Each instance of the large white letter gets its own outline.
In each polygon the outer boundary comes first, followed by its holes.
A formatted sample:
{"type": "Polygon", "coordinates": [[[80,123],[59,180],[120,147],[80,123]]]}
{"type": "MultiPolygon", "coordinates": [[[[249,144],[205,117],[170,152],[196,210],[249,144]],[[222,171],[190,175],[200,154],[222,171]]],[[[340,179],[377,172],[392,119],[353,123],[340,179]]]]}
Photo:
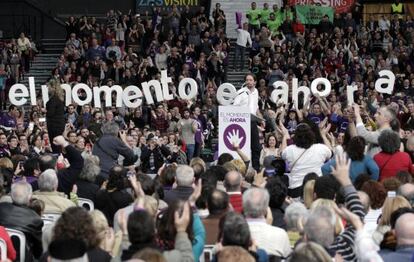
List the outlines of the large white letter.
{"type": "Polygon", "coordinates": [[[161,81],[163,93],[163,99],[168,101],[174,99],[173,95],[169,92],[169,83],[172,83],[172,81],[171,77],[168,77],[167,72],[167,70],[162,70],[161,73],[161,81]]]}
{"type": "Polygon", "coordinates": [[[298,103],[298,101],[299,93],[302,92],[304,97],[303,102],[305,106],[307,100],[308,100],[310,95],[310,91],[308,87],[304,86],[302,86],[298,87],[298,80],[297,78],[293,78],[292,81],[292,98],[295,103],[295,108],[299,108],[298,103]]]}
{"type": "Polygon", "coordinates": [[[320,97],[325,97],[329,95],[331,91],[331,84],[329,80],[325,78],[317,78],[313,80],[311,84],[311,90],[313,94],[318,93],[320,97]],[[321,84],[324,85],[324,90],[322,91],[318,91],[317,86],[321,84]]]}
{"type": "Polygon", "coordinates": [[[92,99],[92,92],[91,88],[87,85],[83,83],[79,83],[74,86],[72,90],[72,96],[75,103],[81,106],[91,103],[92,99]],[[86,99],[82,101],[79,97],[78,95],[78,91],[81,89],[82,89],[85,91],[86,95],[86,99]]]}
{"type": "Polygon", "coordinates": [[[219,104],[224,106],[231,105],[235,96],[236,96],[237,92],[236,88],[232,84],[228,83],[223,83],[218,87],[216,97],[219,104]]]}
{"type": "Polygon", "coordinates": [[[122,98],[123,92],[122,87],[118,85],[115,85],[111,87],[105,86],[97,87],[93,87],[94,99],[94,103],[95,107],[101,107],[101,99],[100,95],[102,91],[103,92],[105,93],[105,107],[111,107],[112,105],[112,92],[115,91],[116,93],[116,107],[121,107],[122,105],[122,98]]]}
{"type": "Polygon", "coordinates": [[[179,96],[183,99],[186,99],[190,100],[197,96],[198,87],[196,82],[194,79],[190,78],[185,78],[180,81],[178,89],[179,96]],[[186,93],[186,88],[188,84],[190,88],[190,92],[187,94],[186,93]]]}
{"type": "Polygon", "coordinates": [[[35,84],[34,77],[29,77],[29,89],[30,95],[31,105],[35,105],[37,104],[36,101],[36,97],[35,84]]]}
{"type": "Polygon", "coordinates": [[[125,87],[123,94],[123,101],[126,107],[131,108],[135,108],[139,107],[142,103],[142,98],[141,100],[142,94],[142,93],[140,89],[136,86],[132,85],[125,87]],[[135,100],[133,103],[132,100],[135,100]]]}
{"type": "Polygon", "coordinates": [[[358,87],[355,85],[348,85],[346,90],[347,96],[348,106],[352,106],[354,103],[354,92],[358,90],[358,87]]]}
{"type": "Polygon", "coordinates": [[[154,89],[157,101],[160,102],[164,100],[163,97],[163,93],[162,91],[160,82],[157,80],[149,80],[151,81],[141,83],[142,88],[146,101],[148,104],[152,104],[154,103],[150,88],[151,87],[155,88],[154,89]]]}
{"type": "Polygon", "coordinates": [[[65,91],[65,102],[66,106],[70,105],[72,102],[72,87],[68,84],[61,84],[61,88],[65,91]]]}
{"type": "Polygon", "coordinates": [[[10,88],[9,93],[9,100],[13,105],[20,106],[24,105],[27,101],[26,97],[30,96],[29,95],[29,91],[27,87],[25,85],[21,84],[15,84],[10,88]],[[15,91],[19,90],[22,92],[17,92],[15,91]],[[20,98],[22,99],[17,99],[20,98]]]}
{"type": "Polygon", "coordinates": [[[285,105],[288,103],[288,94],[289,88],[287,83],[283,81],[276,81],[272,84],[274,88],[274,89],[271,94],[271,101],[275,103],[277,105],[280,99],[285,105]]]}
{"type": "Polygon", "coordinates": [[[48,103],[49,97],[49,90],[47,85],[41,85],[42,98],[44,106],[45,108],[46,106],[47,101],[48,103]]]}
{"type": "Polygon", "coordinates": [[[383,93],[392,94],[394,87],[395,80],[395,76],[393,72],[389,70],[382,70],[378,73],[380,77],[388,77],[386,78],[379,78],[375,83],[375,88],[377,92],[383,93]],[[385,87],[381,87],[384,85],[386,85],[385,87]]]}

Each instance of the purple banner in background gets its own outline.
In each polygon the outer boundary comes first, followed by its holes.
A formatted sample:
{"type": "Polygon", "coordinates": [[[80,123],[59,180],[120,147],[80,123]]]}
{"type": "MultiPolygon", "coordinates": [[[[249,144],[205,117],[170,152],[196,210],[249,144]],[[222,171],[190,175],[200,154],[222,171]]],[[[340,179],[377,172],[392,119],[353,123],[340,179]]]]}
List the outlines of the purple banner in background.
{"type": "Polygon", "coordinates": [[[240,12],[236,12],[236,23],[237,23],[239,28],[242,28],[242,13],[240,12]]]}

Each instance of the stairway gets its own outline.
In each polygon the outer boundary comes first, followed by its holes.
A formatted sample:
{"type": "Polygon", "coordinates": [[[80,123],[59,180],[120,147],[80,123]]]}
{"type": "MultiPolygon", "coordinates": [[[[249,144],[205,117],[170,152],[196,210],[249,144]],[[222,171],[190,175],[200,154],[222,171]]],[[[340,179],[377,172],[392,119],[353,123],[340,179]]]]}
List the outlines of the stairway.
{"type": "Polygon", "coordinates": [[[52,73],[52,70],[56,67],[58,58],[63,51],[65,44],[65,39],[43,39],[41,44],[42,48],[42,52],[36,55],[31,65],[30,70],[24,77],[20,82],[28,87],[28,77],[34,77],[35,81],[36,89],[40,89],[40,86],[45,83],[50,77],[52,73]]]}
{"type": "MultiPolygon", "coordinates": [[[[245,75],[250,72],[249,67],[248,69],[249,63],[249,49],[247,49],[245,53],[244,64],[244,70],[240,72],[240,60],[238,63],[237,71],[234,71],[234,67],[235,47],[236,43],[235,39],[231,39],[230,42],[231,46],[229,54],[229,60],[227,76],[227,82],[233,84],[238,90],[243,84],[245,75]]],[[[239,57],[238,60],[240,59],[239,57]]]]}

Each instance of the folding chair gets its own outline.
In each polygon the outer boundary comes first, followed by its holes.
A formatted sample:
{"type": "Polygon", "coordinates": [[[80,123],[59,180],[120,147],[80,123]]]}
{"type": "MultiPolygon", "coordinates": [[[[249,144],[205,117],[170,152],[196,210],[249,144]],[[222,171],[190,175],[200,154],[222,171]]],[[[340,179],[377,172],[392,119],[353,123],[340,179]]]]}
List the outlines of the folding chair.
{"type": "Polygon", "coordinates": [[[202,262],[209,262],[213,260],[214,245],[205,245],[203,252],[203,253],[200,257],[199,261],[202,262]]]}
{"type": "Polygon", "coordinates": [[[0,239],[0,253],[1,251],[0,260],[2,261],[6,261],[7,257],[7,247],[6,242],[2,239],[0,239]]]}
{"type": "Polygon", "coordinates": [[[82,207],[88,210],[89,211],[93,211],[94,209],[94,204],[92,200],[84,198],[78,198],[78,206],[82,207]]]}
{"type": "Polygon", "coordinates": [[[44,213],[42,216],[42,220],[45,219],[51,220],[53,221],[57,221],[61,215],[61,213],[55,213],[51,212],[49,213],[44,213]]]}
{"type": "MultiPolygon", "coordinates": [[[[6,228],[6,230],[10,236],[11,240],[16,239],[18,240],[19,251],[18,252],[19,255],[17,256],[21,259],[18,261],[25,261],[26,242],[26,238],[24,233],[18,230],[13,229],[9,228],[6,228]]],[[[13,242],[14,244],[16,243],[14,242],[13,242]]]]}

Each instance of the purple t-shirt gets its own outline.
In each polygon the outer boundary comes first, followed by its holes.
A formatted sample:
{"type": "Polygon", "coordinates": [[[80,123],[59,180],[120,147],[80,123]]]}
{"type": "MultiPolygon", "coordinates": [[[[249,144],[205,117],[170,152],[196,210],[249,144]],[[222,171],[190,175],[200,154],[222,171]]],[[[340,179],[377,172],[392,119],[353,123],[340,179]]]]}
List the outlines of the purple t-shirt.
{"type": "Polygon", "coordinates": [[[318,115],[311,113],[309,113],[307,117],[308,119],[318,125],[319,125],[320,122],[324,120],[325,116],[324,114],[320,114],[318,115]]]}
{"type": "Polygon", "coordinates": [[[16,126],[17,126],[15,117],[10,116],[8,113],[6,113],[2,115],[0,121],[0,125],[5,126],[3,127],[16,128],[16,126]]]}

